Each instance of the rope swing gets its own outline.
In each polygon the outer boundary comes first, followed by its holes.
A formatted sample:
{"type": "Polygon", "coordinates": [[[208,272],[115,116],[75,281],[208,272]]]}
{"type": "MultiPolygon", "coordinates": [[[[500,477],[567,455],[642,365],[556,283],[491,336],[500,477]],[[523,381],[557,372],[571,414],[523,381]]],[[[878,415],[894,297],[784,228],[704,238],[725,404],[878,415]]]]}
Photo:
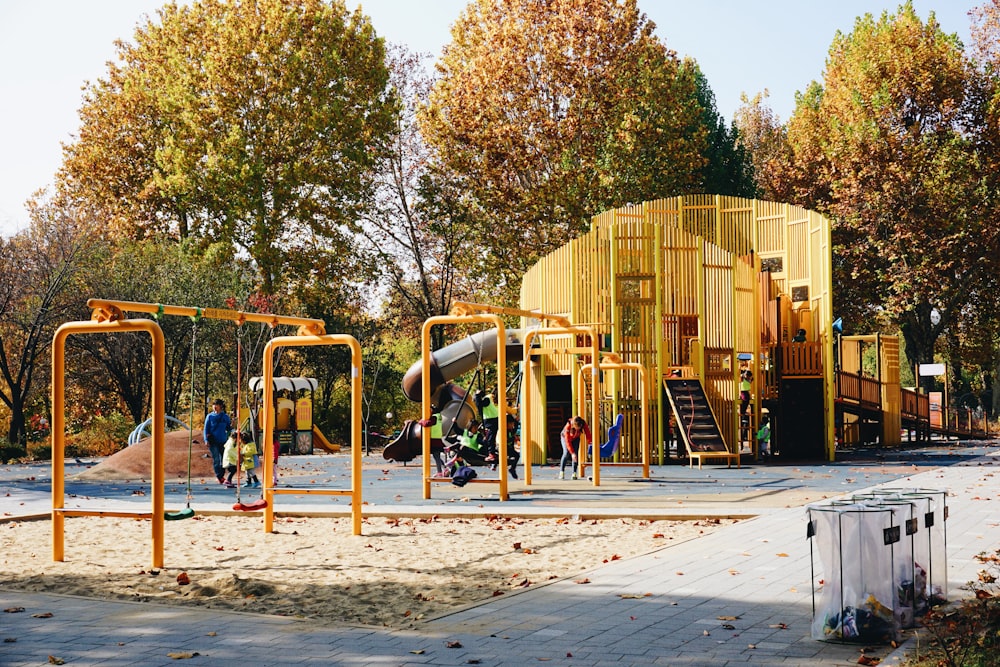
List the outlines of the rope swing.
{"type": "Polygon", "coordinates": [[[241,476],[243,464],[243,454],[242,432],[239,414],[241,403],[242,370],[241,366],[242,354],[242,328],[237,322],[237,341],[238,347],[237,370],[237,388],[236,399],[237,427],[236,440],[239,453],[239,459],[237,477],[236,502],[231,509],[238,511],[255,511],[267,508],[267,502],[264,496],[264,487],[262,482],[261,489],[261,498],[246,502],[241,502],[241,476]]]}

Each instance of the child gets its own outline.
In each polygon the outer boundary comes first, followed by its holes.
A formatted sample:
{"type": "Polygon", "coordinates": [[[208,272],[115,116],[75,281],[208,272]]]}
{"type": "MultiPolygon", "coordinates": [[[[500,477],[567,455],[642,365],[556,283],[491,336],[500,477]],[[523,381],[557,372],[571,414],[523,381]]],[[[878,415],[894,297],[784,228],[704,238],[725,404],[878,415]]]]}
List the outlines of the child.
{"type": "Polygon", "coordinates": [[[581,416],[575,416],[569,420],[560,433],[560,439],[563,450],[560,466],[559,479],[564,479],[564,472],[567,461],[572,461],[572,479],[577,480],[578,453],[593,441],[589,425],[581,416]]]}
{"type": "Polygon", "coordinates": [[[225,472],[229,473],[224,483],[227,488],[235,488],[236,484],[233,481],[233,476],[236,474],[239,457],[235,437],[231,433],[225,443],[222,456],[222,465],[225,472]]]}
{"type": "Polygon", "coordinates": [[[273,461],[272,472],[272,487],[278,487],[278,462],[280,454],[281,444],[276,436],[273,443],[272,452],[273,461]]]}
{"type": "Polygon", "coordinates": [[[757,433],[758,447],[758,451],[761,458],[766,460],[770,455],[769,447],[770,441],[770,434],[769,415],[763,415],[761,419],[761,426],[757,433]]]}
{"type": "Polygon", "coordinates": [[[476,453],[480,453],[482,448],[482,440],[479,431],[479,423],[475,420],[471,420],[467,428],[459,438],[460,445],[476,453]]]}
{"type": "Polygon", "coordinates": [[[241,434],[242,446],[242,468],[246,475],[246,480],[244,487],[255,488],[260,486],[260,482],[255,473],[255,469],[259,463],[256,447],[249,432],[241,434]]]}

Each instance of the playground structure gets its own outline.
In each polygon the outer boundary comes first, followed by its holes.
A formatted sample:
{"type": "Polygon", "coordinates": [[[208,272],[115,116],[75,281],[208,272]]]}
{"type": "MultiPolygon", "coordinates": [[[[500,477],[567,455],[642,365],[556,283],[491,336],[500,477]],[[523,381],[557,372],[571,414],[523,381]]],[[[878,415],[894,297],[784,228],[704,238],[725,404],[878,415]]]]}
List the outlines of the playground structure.
{"type": "Polygon", "coordinates": [[[259,322],[270,326],[291,325],[299,327],[297,335],[272,338],[265,347],[263,354],[263,407],[275,405],[272,359],[275,351],[283,347],[327,345],[347,345],[351,351],[351,428],[352,464],[351,487],[347,489],[288,488],[274,489],[272,484],[273,464],[272,450],[275,440],[275,409],[265,409],[263,504],[265,533],[273,531],[274,495],[279,494],[309,494],[350,496],[353,534],[361,535],[361,479],[362,459],[361,422],[362,370],[360,344],[350,335],[326,334],[324,322],[316,319],[229,310],[90,299],[87,306],[92,309],[92,320],[63,323],[54,334],[52,358],[52,502],[53,561],[63,561],[65,556],[65,516],[125,517],[151,520],[151,561],[154,568],[163,567],[165,503],[164,484],[165,383],[164,336],[156,320],[146,318],[126,319],[126,312],[148,313],[158,317],[165,315],[228,320],[240,325],[246,322],[259,322]],[[65,344],[70,335],[122,332],[148,332],[152,339],[151,420],[151,507],[148,512],[101,508],[65,508],[65,344]]]}
{"type": "MultiPolygon", "coordinates": [[[[589,382],[580,369],[592,360],[573,347],[560,347],[557,340],[542,339],[524,373],[522,452],[526,461],[555,458],[559,432],[584,393],[600,392],[601,414],[590,417],[596,434],[619,414],[625,416],[616,461],[641,462],[646,454],[645,428],[654,434],[656,460],[661,464],[672,458],[740,463],[741,456],[757,456],[756,429],[765,410],[772,424],[771,447],[787,459],[834,460],[837,444],[868,437],[887,447],[900,444],[901,428],[930,433],[925,395],[899,387],[899,342],[894,336],[862,337],[841,336],[833,318],[830,221],[821,214],[788,204],[714,195],[693,195],[646,202],[601,213],[593,218],[590,231],[540,259],[522,278],[520,310],[561,317],[567,322],[588,324],[601,348],[589,356],[610,355],[644,369],[646,380],[616,374],[610,382],[589,382]],[[860,373],[860,353],[852,345],[860,339],[877,347],[877,378],[860,373]],[[739,395],[741,363],[752,372],[750,409],[741,415],[739,395]],[[666,447],[668,415],[675,421],[676,451],[666,447]],[[529,418],[532,414],[546,415],[542,422],[529,418]],[[804,342],[792,337],[804,329],[804,342]]],[[[520,322],[524,330],[538,329],[542,315],[527,315],[520,322]]]]}
{"type": "MultiPolygon", "coordinates": [[[[313,420],[313,394],[318,384],[315,378],[281,376],[273,378],[274,407],[276,416],[275,432],[280,453],[301,454],[312,454],[316,445],[330,453],[338,453],[341,447],[329,441],[313,420]],[[308,391],[308,396],[299,394],[308,391]]],[[[253,429],[255,436],[264,430],[258,418],[263,396],[263,377],[250,377],[248,387],[255,399],[251,407],[240,406],[240,425],[249,422],[253,429]]]]}
{"type": "MultiPolygon", "coordinates": [[[[424,412],[440,410],[447,432],[453,428],[464,429],[469,419],[475,416],[475,409],[468,403],[465,390],[457,389],[449,382],[485,362],[498,362],[498,368],[504,368],[507,361],[521,361],[530,366],[542,355],[571,354],[586,362],[580,373],[588,371],[589,384],[581,377],[580,386],[590,386],[591,411],[586,413],[587,392],[578,393],[580,414],[587,414],[599,425],[601,412],[601,374],[605,371],[636,371],[640,390],[637,401],[642,409],[633,424],[644,452],[642,459],[643,477],[649,478],[649,442],[644,425],[647,420],[647,402],[645,397],[646,371],[641,365],[622,361],[617,354],[600,352],[597,332],[589,325],[574,326],[563,316],[468,302],[455,302],[450,314],[425,321],[421,357],[405,374],[402,384],[403,392],[410,400],[423,403],[424,412]],[[479,332],[434,351],[430,349],[429,330],[439,324],[467,324],[492,321],[496,328],[479,332]],[[532,319],[536,323],[531,329],[505,330],[500,325],[499,314],[532,319]],[[564,347],[541,347],[537,342],[541,337],[557,342],[570,338],[571,344],[564,347]]],[[[405,462],[422,454],[425,462],[425,497],[429,498],[431,483],[452,481],[447,477],[430,477],[429,471],[428,449],[416,449],[426,439],[430,442],[429,431],[412,420],[405,423],[398,437],[386,446],[383,454],[386,459],[405,462]]],[[[604,445],[613,444],[610,456],[592,458],[593,473],[589,479],[599,487],[602,458],[615,459],[602,465],[632,465],[617,460],[617,448],[623,428],[621,414],[604,445]]],[[[530,429],[533,422],[532,401],[527,399],[531,391],[530,385],[522,385],[522,429],[530,429]]],[[[526,485],[532,485],[533,462],[531,449],[522,449],[526,485]]],[[[586,477],[588,451],[578,457],[578,473],[581,478],[586,477]]],[[[506,499],[505,480],[477,479],[471,481],[483,483],[501,483],[501,500],[506,499]]],[[[598,427],[593,430],[599,440],[605,429],[598,427]]]]}

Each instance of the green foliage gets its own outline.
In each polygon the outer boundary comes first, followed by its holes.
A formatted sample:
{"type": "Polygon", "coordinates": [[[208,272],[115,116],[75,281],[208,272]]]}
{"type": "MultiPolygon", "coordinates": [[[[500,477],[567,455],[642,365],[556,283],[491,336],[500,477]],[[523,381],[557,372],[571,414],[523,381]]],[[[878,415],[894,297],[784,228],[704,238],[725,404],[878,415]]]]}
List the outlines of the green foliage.
{"type": "Polygon", "coordinates": [[[739,132],[735,124],[728,126],[716,109],[715,97],[706,79],[696,66],[697,95],[702,108],[702,124],[709,129],[708,144],[705,153],[706,163],[701,172],[701,191],[705,193],[751,198],[758,196],[758,188],[754,180],[754,170],[751,157],[744,143],[740,141],[739,132]]]}
{"type": "Polygon", "coordinates": [[[135,424],[129,417],[117,412],[95,416],[83,430],[71,436],[67,439],[65,455],[76,457],[93,457],[108,456],[117,452],[127,446],[129,434],[135,429],[135,424]]]}
{"type": "Polygon", "coordinates": [[[393,123],[397,103],[385,94],[387,78],[382,41],[362,13],[348,11],[342,0],[261,0],[257,2],[202,0],[189,4],[168,4],[136,32],[132,43],[119,43],[118,62],[110,64],[106,77],[86,88],[78,140],[67,146],[59,185],[77,199],[108,216],[111,227],[136,238],[155,233],[229,243],[252,257],[263,292],[271,294],[291,275],[308,269],[311,252],[323,247],[332,256],[352,256],[348,229],[370,192],[372,169],[393,123]]]}
{"type": "Polygon", "coordinates": [[[792,199],[834,217],[834,278],[838,287],[834,309],[857,331],[878,314],[886,317],[903,332],[911,362],[930,362],[938,336],[961,318],[979,284],[989,275],[996,244],[995,228],[984,206],[984,172],[980,168],[987,151],[979,139],[985,126],[978,79],[956,36],[944,34],[933,17],[922,22],[909,3],[876,19],[869,13],[858,19],[851,33],[835,35],[822,84],[814,84],[800,97],[787,131],[792,153],[792,199]]]}

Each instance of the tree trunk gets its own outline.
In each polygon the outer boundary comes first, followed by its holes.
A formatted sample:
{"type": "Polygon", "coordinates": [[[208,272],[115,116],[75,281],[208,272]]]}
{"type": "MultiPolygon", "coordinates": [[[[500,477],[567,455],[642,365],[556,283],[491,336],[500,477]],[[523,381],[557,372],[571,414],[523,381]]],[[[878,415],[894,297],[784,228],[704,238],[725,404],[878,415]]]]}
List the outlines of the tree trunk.
{"type": "MultiPolygon", "coordinates": [[[[919,364],[933,363],[934,347],[937,335],[928,312],[923,316],[917,312],[912,312],[903,317],[900,328],[906,345],[906,356],[910,366],[914,367],[919,364]]],[[[918,387],[929,391],[933,389],[933,377],[918,377],[915,379],[918,387]]]]}
{"type": "Polygon", "coordinates": [[[7,438],[10,444],[26,446],[27,442],[26,424],[24,416],[24,403],[23,398],[18,392],[12,392],[11,398],[10,415],[10,421],[7,438]]]}

